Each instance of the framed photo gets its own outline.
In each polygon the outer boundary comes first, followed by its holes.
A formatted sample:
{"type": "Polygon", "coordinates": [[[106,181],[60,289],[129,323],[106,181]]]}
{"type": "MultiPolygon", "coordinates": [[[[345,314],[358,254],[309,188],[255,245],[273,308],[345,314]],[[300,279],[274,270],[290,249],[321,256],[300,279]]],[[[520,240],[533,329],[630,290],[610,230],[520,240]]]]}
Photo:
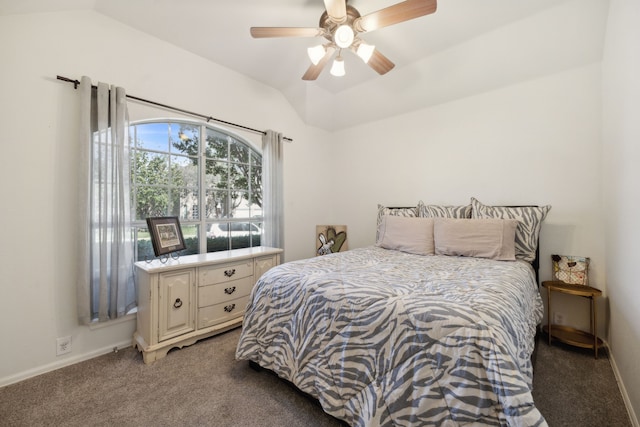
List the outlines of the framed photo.
{"type": "Polygon", "coordinates": [[[151,217],[146,219],[154,251],[156,257],[185,249],[186,248],[178,217],[151,217]]]}

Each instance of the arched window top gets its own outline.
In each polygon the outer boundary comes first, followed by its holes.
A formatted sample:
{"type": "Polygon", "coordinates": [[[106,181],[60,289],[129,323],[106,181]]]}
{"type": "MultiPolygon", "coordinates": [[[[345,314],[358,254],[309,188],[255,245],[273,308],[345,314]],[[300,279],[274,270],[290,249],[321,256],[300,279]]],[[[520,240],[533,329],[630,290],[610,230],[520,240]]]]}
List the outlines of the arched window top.
{"type": "Polygon", "coordinates": [[[174,132],[172,136],[175,138],[180,136],[180,132],[179,127],[184,127],[186,135],[188,135],[188,129],[193,129],[201,127],[205,127],[211,136],[220,139],[225,138],[238,143],[243,144],[253,151],[257,154],[261,155],[261,147],[257,146],[254,142],[230,130],[218,125],[190,119],[166,118],[155,118],[151,119],[145,119],[133,121],[130,122],[130,126],[149,125],[152,129],[154,124],[174,124],[173,128],[174,132]]]}

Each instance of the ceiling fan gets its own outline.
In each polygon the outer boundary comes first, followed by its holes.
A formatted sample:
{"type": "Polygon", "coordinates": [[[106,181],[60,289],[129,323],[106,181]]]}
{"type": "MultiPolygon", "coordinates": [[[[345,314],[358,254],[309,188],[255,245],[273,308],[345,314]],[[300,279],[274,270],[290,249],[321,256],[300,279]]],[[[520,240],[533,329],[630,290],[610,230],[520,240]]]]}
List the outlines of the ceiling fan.
{"type": "Polygon", "coordinates": [[[324,0],[325,12],[321,15],[318,28],[308,27],[251,27],[250,32],[253,38],[290,37],[325,37],[328,42],[308,49],[308,53],[312,63],[303,76],[302,80],[315,80],[336,51],[338,52],[331,69],[331,75],[340,76],[345,74],[342,50],[347,49],[355,53],[373,69],[381,75],[391,70],[395,65],[372,45],[366,44],[358,34],[368,32],[430,14],[435,13],[437,6],[437,0],[406,0],[363,16],[353,7],[347,4],[347,0],[324,0]]]}

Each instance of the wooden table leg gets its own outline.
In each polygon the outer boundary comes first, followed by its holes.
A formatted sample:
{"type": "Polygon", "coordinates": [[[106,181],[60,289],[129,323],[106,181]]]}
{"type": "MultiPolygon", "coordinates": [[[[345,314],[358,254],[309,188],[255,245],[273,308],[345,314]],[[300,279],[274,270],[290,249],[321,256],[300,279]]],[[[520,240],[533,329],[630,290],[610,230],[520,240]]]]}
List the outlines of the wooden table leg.
{"type": "Polygon", "coordinates": [[[590,297],[591,301],[592,321],[592,333],[594,337],[594,343],[595,359],[599,358],[598,357],[598,348],[597,325],[597,309],[595,305],[595,297],[590,297]]]}
{"type": "Polygon", "coordinates": [[[550,346],[551,342],[551,293],[551,289],[548,288],[547,291],[547,319],[548,339],[548,343],[550,346]]]}

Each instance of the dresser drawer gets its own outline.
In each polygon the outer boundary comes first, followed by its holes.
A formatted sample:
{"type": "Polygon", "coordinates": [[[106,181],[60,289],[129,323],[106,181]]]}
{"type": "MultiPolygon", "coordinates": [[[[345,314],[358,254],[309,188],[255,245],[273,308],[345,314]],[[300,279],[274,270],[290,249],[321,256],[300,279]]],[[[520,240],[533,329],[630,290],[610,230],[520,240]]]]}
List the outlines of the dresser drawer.
{"type": "Polygon", "coordinates": [[[241,263],[227,264],[218,266],[202,267],[199,270],[199,281],[198,279],[199,286],[204,286],[231,281],[231,280],[235,280],[253,275],[253,260],[249,260],[241,263]]]}
{"type": "Polygon", "coordinates": [[[253,276],[242,278],[242,279],[200,287],[198,291],[198,307],[204,307],[225,302],[245,296],[248,296],[254,283],[253,276]]]}
{"type": "Polygon", "coordinates": [[[257,282],[264,273],[278,264],[278,255],[272,255],[274,256],[263,257],[255,259],[255,281],[257,282]]]}
{"type": "Polygon", "coordinates": [[[234,299],[226,302],[205,307],[198,309],[198,327],[203,328],[221,323],[241,316],[244,314],[249,299],[249,295],[243,297],[234,299]]]}

